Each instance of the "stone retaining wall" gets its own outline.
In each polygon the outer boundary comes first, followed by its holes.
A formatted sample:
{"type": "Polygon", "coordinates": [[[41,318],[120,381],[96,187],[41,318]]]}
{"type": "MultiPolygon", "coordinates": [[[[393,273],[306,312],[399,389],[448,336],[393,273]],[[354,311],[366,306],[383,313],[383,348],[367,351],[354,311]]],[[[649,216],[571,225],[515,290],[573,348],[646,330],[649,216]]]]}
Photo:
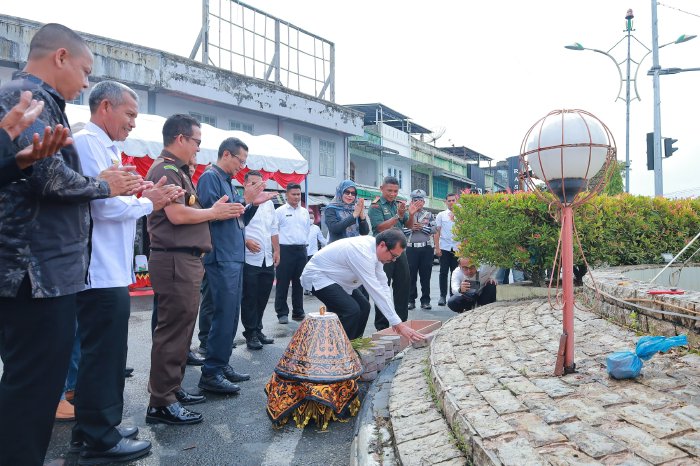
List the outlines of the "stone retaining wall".
{"type": "Polygon", "coordinates": [[[648,268],[658,268],[658,265],[641,265],[616,267],[594,270],[592,279],[590,273],[584,277],[584,295],[593,312],[629,328],[646,334],[668,336],[687,334],[689,347],[696,350],[700,348],[700,322],[690,317],[700,317],[700,292],[687,290],[681,295],[649,295],[648,290],[666,289],[666,287],[629,278],[627,272],[648,268]]]}

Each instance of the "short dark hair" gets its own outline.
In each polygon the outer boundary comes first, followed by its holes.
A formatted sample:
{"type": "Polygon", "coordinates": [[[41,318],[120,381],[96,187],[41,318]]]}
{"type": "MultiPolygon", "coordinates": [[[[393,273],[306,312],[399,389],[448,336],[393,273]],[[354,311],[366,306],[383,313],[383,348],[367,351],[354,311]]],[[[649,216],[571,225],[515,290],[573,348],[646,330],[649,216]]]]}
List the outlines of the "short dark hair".
{"type": "Polygon", "coordinates": [[[286,188],[286,192],[290,192],[293,189],[300,189],[301,191],[301,187],[300,184],[296,183],[289,183],[286,188]]]}
{"type": "Polygon", "coordinates": [[[400,184],[397,178],[393,176],[386,176],[383,180],[382,186],[383,185],[390,184],[399,186],[400,184]]]}
{"type": "Polygon", "coordinates": [[[55,51],[61,48],[64,48],[73,54],[78,55],[90,50],[83,38],[71,29],[63,25],[56,23],[48,23],[41,27],[34,35],[30,43],[30,48],[28,56],[28,60],[42,58],[47,54],[55,51]]]}
{"type": "Polygon", "coordinates": [[[244,181],[248,181],[249,177],[256,176],[263,178],[263,177],[260,171],[254,170],[250,170],[245,174],[244,179],[244,181]]]}
{"type": "Polygon", "coordinates": [[[168,118],[164,124],[162,132],[163,136],[163,143],[164,147],[168,146],[181,134],[188,137],[192,136],[192,126],[201,127],[201,125],[197,119],[188,115],[182,114],[174,114],[168,118]]]}
{"type": "Polygon", "coordinates": [[[238,138],[234,137],[229,137],[222,142],[218,150],[218,159],[222,158],[225,151],[229,151],[233,155],[237,155],[242,147],[246,151],[249,150],[247,145],[243,141],[238,138]]]}
{"type": "Polygon", "coordinates": [[[451,192],[449,193],[445,196],[446,201],[449,197],[454,197],[458,196],[455,194],[457,193],[451,192]]]}
{"type": "Polygon", "coordinates": [[[138,104],[139,98],[135,91],[123,84],[115,81],[108,80],[97,83],[90,92],[88,101],[90,110],[91,113],[95,113],[102,101],[106,100],[116,107],[124,103],[124,93],[129,94],[138,104]]]}
{"type": "Polygon", "coordinates": [[[391,228],[380,233],[375,237],[376,245],[378,245],[383,241],[388,249],[394,249],[398,245],[400,245],[402,249],[406,249],[407,242],[405,234],[401,231],[395,228],[391,228]]]}

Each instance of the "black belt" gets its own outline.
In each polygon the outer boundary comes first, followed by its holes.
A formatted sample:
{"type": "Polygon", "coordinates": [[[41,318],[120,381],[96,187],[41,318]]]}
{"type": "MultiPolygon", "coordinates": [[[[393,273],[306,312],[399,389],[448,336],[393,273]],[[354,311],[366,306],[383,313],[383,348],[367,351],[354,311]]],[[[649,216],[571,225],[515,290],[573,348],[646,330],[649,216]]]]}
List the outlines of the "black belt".
{"type": "Polygon", "coordinates": [[[179,247],[171,248],[162,248],[150,247],[151,251],[162,252],[176,252],[188,254],[193,256],[202,257],[205,252],[198,248],[179,247]]]}
{"type": "Polygon", "coordinates": [[[308,245],[304,244],[280,244],[280,247],[297,248],[302,248],[306,249],[308,245]]]}

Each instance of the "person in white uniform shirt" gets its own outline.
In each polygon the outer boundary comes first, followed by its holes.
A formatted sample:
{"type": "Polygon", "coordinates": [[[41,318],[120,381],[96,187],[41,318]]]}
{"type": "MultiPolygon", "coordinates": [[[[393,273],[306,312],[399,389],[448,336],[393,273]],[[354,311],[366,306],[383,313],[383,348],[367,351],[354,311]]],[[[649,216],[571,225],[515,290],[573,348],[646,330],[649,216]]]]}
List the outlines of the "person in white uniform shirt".
{"type": "Polygon", "coordinates": [[[473,309],[477,304],[481,306],[495,302],[497,293],[495,276],[498,268],[488,265],[482,265],[479,269],[471,259],[467,258],[460,258],[458,261],[459,267],[452,272],[451,287],[453,294],[447,302],[448,308],[455,312],[460,313],[473,309]]]}
{"type": "Polygon", "coordinates": [[[407,243],[404,233],[396,229],[390,229],[379,233],[376,237],[362,236],[341,239],[332,243],[314,255],[305,268],[301,278],[303,286],[312,290],[313,294],[326,305],[327,310],[337,314],[349,339],[354,339],[363,336],[371,305],[358,288],[363,286],[394,330],[412,342],[426,338],[401,321],[394,308],[393,295],[383,268],[384,264],[394,262],[404,252],[407,243]]]}
{"type": "Polygon", "coordinates": [[[445,306],[448,292],[448,274],[457,267],[457,258],[455,254],[458,244],[454,240],[453,234],[452,230],[455,222],[453,207],[457,200],[457,195],[453,193],[448,193],[445,198],[446,210],[440,212],[436,217],[437,234],[435,236],[434,253],[439,259],[440,268],[439,279],[440,297],[438,303],[439,306],[445,306]]]}
{"type": "MultiPolygon", "coordinates": [[[[139,432],[137,427],[117,428],[122,419],[124,379],[127,350],[128,323],[130,311],[130,298],[127,286],[134,282],[133,255],[136,221],[141,217],[166,206],[185,193],[178,186],[166,185],[164,176],[154,187],[143,192],[143,197],[127,196],[91,201],[92,231],[92,246],[88,274],[89,289],[77,294],[77,316],[81,355],[74,401],[77,422],[73,429],[70,449],[81,452],[81,457],[89,461],[131,459],[148,452],[151,445],[149,441],[131,440],[139,432]]],[[[138,96],[131,88],[113,81],[102,81],[93,88],[89,97],[91,120],[74,137],[83,172],[86,176],[94,176],[111,166],[120,166],[121,157],[115,141],[124,141],[134,127],[138,111],[138,96]]]]}
{"type": "Polygon", "coordinates": [[[300,277],[307,259],[307,246],[310,224],[308,212],[301,204],[301,185],[294,183],[289,183],[286,189],[287,202],[275,210],[279,226],[280,261],[276,271],[275,310],[280,324],[288,324],[289,309],[287,299],[290,282],[292,286],[292,319],[298,321],[303,320],[305,316],[303,305],[303,291],[300,281],[300,277]]]}
{"type": "MultiPolygon", "coordinates": [[[[243,295],[241,305],[241,321],[244,328],[243,335],[246,339],[247,348],[253,350],[263,349],[263,345],[274,343],[274,339],[267,337],[263,332],[262,320],[275,277],[274,267],[278,265],[280,260],[279,235],[278,221],[272,201],[268,200],[260,205],[252,220],[248,224],[244,230],[245,240],[245,257],[243,287],[243,295]]],[[[261,172],[252,170],[247,172],[245,176],[244,185],[256,185],[263,182],[261,172]]]]}
{"type": "Polygon", "coordinates": [[[319,226],[315,224],[315,217],[313,212],[309,211],[309,220],[310,222],[309,233],[307,241],[307,259],[310,260],[312,256],[318,252],[319,248],[319,243],[322,248],[328,244],[328,240],[323,234],[319,226]]]}

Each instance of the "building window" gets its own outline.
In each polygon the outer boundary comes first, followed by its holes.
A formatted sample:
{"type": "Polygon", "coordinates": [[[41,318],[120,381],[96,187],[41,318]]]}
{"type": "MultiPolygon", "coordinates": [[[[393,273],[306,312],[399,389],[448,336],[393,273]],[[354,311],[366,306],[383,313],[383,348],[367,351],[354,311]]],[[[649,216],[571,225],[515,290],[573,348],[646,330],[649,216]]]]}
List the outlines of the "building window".
{"type": "Polygon", "coordinates": [[[234,120],[229,120],[229,130],[242,131],[246,132],[250,134],[253,134],[254,127],[252,123],[245,123],[240,121],[234,120]]]}
{"type": "Polygon", "coordinates": [[[215,127],[217,126],[217,119],[215,116],[202,114],[194,112],[189,112],[189,115],[196,119],[198,121],[203,124],[208,124],[215,127]]]}
{"type": "Polygon", "coordinates": [[[433,177],[433,197],[440,199],[444,199],[448,193],[449,185],[448,180],[444,178],[437,177],[433,177]]]}
{"type": "Polygon", "coordinates": [[[293,140],[293,144],[295,147],[308,162],[311,158],[311,138],[307,136],[296,134],[294,134],[293,140]]]}
{"type": "Polygon", "coordinates": [[[356,166],[354,162],[352,160],[350,163],[350,180],[355,181],[356,170],[356,166]]]}
{"type": "Polygon", "coordinates": [[[469,192],[469,186],[468,184],[457,181],[453,181],[453,190],[451,190],[459,196],[463,191],[469,192]]]}
{"type": "Polygon", "coordinates": [[[403,188],[402,170],[401,170],[394,168],[388,168],[387,173],[388,176],[392,176],[398,179],[399,184],[399,188],[403,188]]]}
{"type": "Polygon", "coordinates": [[[319,140],[319,174],[323,176],[335,177],[335,161],[336,155],[335,142],[322,140],[319,140]]]}
{"type": "Polygon", "coordinates": [[[412,171],[411,176],[411,190],[420,189],[425,191],[426,195],[430,196],[429,183],[429,175],[420,172],[412,171]]]}

